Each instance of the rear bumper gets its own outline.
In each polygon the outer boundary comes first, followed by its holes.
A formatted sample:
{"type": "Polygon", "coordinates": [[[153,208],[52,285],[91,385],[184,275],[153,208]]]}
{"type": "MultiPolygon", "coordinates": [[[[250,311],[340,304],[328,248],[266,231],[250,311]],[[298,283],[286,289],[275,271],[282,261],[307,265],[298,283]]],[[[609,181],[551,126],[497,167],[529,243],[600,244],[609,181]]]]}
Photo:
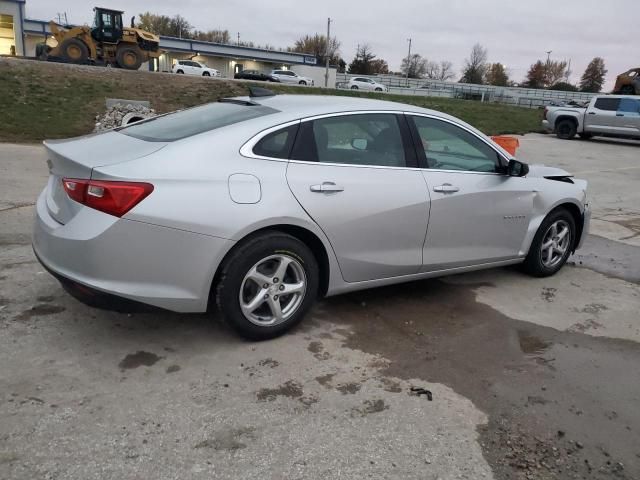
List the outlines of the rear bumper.
{"type": "Polygon", "coordinates": [[[44,191],[37,201],[33,240],[33,249],[38,259],[46,269],[62,280],[65,287],[73,286],[77,290],[91,290],[95,297],[95,293],[113,295],[137,302],[179,312],[204,312],[207,308],[211,283],[218,265],[234,242],[228,240],[111,216],[86,207],[82,208],[68,223],[62,225],[52,218],[47,209],[44,191]]]}

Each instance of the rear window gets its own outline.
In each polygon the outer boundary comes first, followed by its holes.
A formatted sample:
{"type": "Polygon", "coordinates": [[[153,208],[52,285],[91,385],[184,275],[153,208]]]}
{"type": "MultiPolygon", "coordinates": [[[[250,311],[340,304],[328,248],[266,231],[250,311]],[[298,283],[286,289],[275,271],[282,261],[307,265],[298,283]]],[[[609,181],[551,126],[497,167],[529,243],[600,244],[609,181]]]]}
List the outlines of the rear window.
{"type": "Polygon", "coordinates": [[[221,103],[212,103],[153,118],[136,124],[118,129],[120,133],[136,138],[147,141],[169,142],[181,139],[226,126],[278,112],[276,109],[260,105],[243,105],[236,103],[221,103]]]}

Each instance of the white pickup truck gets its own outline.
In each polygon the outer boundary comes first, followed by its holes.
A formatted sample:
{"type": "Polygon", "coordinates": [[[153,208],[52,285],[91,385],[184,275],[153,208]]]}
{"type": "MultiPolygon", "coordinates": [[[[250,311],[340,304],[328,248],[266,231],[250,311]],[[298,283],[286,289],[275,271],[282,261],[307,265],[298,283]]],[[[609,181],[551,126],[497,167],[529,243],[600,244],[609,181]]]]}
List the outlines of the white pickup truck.
{"type": "Polygon", "coordinates": [[[582,138],[587,139],[593,136],[609,136],[640,139],[640,97],[636,96],[612,95],[594,96],[585,108],[565,106],[545,107],[542,125],[546,131],[555,132],[560,139],[572,139],[577,133],[582,138]]]}

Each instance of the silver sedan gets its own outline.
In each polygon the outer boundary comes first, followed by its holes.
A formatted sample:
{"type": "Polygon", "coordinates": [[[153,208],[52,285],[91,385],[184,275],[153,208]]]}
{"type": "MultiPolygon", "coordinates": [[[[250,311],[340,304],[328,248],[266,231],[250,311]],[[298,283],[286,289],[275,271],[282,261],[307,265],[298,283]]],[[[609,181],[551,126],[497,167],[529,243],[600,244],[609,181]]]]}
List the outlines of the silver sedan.
{"type": "Polygon", "coordinates": [[[86,300],[121,298],[179,312],[206,312],[217,304],[227,322],[246,338],[261,339],[278,336],[299,322],[318,297],[401,282],[520,263],[524,271],[539,277],[555,274],[586,235],[589,218],[585,182],[559,169],[520,163],[475,128],[443,113],[386,101],[339,97],[276,95],[257,90],[254,96],[229,99],[154,118],[108,132],[70,140],[45,142],[50,170],[50,180],[38,200],[33,246],[38,259],[71,293],[86,300]]]}

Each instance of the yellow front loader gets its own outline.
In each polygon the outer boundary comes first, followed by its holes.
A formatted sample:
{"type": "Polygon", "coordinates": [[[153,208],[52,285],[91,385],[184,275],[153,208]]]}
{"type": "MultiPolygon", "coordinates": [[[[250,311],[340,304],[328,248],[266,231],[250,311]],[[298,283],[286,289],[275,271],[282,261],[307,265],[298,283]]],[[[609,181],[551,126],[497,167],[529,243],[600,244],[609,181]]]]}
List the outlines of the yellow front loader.
{"type": "Polygon", "coordinates": [[[51,20],[50,25],[51,32],[58,44],[54,47],[50,47],[43,44],[39,45],[36,54],[39,58],[70,63],[83,64],[93,63],[114,66],[132,70],[137,70],[143,62],[160,56],[159,39],[157,35],[134,27],[132,21],[132,27],[123,27],[122,18],[123,12],[119,11],[95,7],[95,18],[93,27],[84,26],[62,27],[51,20]]]}

